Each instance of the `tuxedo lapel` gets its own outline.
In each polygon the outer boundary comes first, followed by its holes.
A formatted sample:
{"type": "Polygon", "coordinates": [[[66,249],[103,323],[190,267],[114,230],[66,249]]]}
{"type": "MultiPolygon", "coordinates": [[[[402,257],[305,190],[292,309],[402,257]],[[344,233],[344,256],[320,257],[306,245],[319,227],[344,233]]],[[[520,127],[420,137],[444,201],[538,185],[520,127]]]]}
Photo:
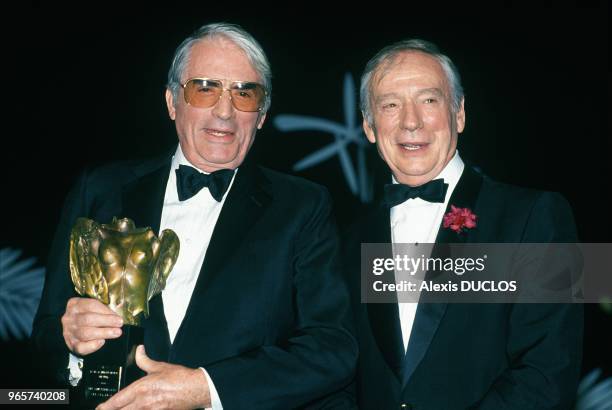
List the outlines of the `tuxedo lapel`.
{"type": "MultiPolygon", "coordinates": [[[[461,208],[468,208],[473,211],[475,210],[477,201],[483,181],[483,177],[466,164],[463,174],[459,180],[457,185],[454,189],[445,211],[445,214],[451,211],[451,205],[461,208]]],[[[439,227],[436,239],[436,244],[463,243],[468,242],[472,239],[474,234],[478,227],[471,229],[459,234],[451,229],[443,227],[443,220],[439,227]]]]}
{"type": "Polygon", "coordinates": [[[241,242],[247,235],[252,226],[258,221],[271,200],[271,196],[264,190],[265,178],[258,167],[246,160],[238,170],[213,231],[209,246],[184,318],[177,333],[170,356],[170,360],[178,354],[174,346],[180,346],[185,332],[183,331],[195,313],[197,301],[206,288],[208,284],[228,261],[231,261],[234,254],[240,248],[241,242]]]}
{"type": "MultiPolygon", "coordinates": [[[[397,303],[372,303],[367,305],[369,322],[378,347],[387,363],[396,376],[401,380],[402,365],[404,354],[403,342],[399,317],[399,312],[397,303]]],[[[390,216],[389,209],[381,205],[376,207],[371,218],[369,218],[368,225],[365,230],[366,236],[362,239],[362,243],[378,243],[391,244],[390,216]]],[[[393,252],[389,245],[388,254],[384,257],[391,257],[393,252]]]]}
{"type": "Polygon", "coordinates": [[[257,222],[271,200],[271,196],[263,189],[263,176],[257,167],[247,163],[237,171],[236,180],[229,193],[214,229],[195,289],[196,292],[210,280],[227,261],[231,259],[232,255],[238,248],[242,240],[253,225],[257,222]]]}
{"type": "MultiPolygon", "coordinates": [[[[160,160],[154,161],[152,172],[144,167],[134,170],[138,174],[143,175],[124,188],[122,198],[122,217],[133,219],[137,227],[150,227],[158,235],[166,187],[170,170],[171,157],[165,156],[160,160]]],[[[161,293],[149,301],[149,317],[143,320],[143,326],[145,330],[145,343],[148,355],[155,360],[167,360],[170,342],[161,293]]]]}
{"type": "Polygon", "coordinates": [[[154,232],[158,235],[166,187],[170,170],[171,159],[167,157],[165,162],[159,164],[157,168],[145,174],[126,186],[123,190],[122,201],[122,206],[123,216],[132,219],[137,227],[151,227],[154,232]]]}
{"type": "MultiPolygon", "coordinates": [[[[404,385],[407,383],[427,351],[445,313],[447,308],[447,303],[429,303],[421,298],[417,310],[405,359],[403,379],[404,385]]],[[[467,165],[450,198],[445,214],[451,210],[451,205],[458,207],[474,210],[476,205],[482,183],[482,177],[469,167],[467,165]]],[[[473,234],[471,230],[458,234],[450,229],[443,227],[443,220],[437,234],[436,243],[432,250],[432,257],[444,257],[449,255],[448,244],[455,243],[463,243],[469,241],[473,234]]],[[[428,272],[424,279],[427,280],[431,277],[428,272]]]]}

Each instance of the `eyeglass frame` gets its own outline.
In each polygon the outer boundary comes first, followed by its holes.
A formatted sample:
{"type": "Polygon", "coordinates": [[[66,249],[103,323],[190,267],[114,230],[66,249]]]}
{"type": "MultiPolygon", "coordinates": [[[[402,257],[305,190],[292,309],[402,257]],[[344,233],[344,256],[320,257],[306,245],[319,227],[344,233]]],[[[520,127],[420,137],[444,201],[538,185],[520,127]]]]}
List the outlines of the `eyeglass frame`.
{"type": "Polygon", "coordinates": [[[268,96],[268,92],[266,88],[263,84],[257,82],[247,81],[231,81],[226,79],[225,78],[225,82],[230,81],[230,85],[229,88],[223,86],[224,79],[201,77],[195,77],[187,79],[183,84],[180,84],[183,91],[183,98],[188,105],[195,106],[188,102],[186,98],[185,88],[188,83],[194,80],[211,81],[215,81],[221,83],[222,87],[221,88],[222,91],[217,101],[213,104],[206,108],[214,107],[220,100],[223,95],[223,92],[227,90],[229,93],[229,97],[233,108],[239,111],[244,112],[261,112],[265,105],[265,101],[268,96]],[[232,97],[231,91],[231,87],[237,83],[240,84],[254,84],[260,86],[264,92],[264,96],[261,107],[254,111],[244,111],[237,108],[234,104],[232,97]]]}

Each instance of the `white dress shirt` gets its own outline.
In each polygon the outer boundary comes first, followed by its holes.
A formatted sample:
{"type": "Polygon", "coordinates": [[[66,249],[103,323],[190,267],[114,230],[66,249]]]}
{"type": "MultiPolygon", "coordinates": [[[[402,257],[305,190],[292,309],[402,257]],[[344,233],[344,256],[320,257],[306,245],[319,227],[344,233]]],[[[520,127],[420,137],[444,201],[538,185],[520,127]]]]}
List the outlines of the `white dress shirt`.
{"type": "MultiPolygon", "coordinates": [[[[186,159],[179,144],[173,159],[166,189],[160,225],[160,233],[165,229],[172,229],[180,239],[180,250],[178,258],[167,280],[166,286],[162,293],[164,312],[167,323],[171,344],[175,338],[186,312],[202,266],[217,221],[226,198],[234,182],[234,177],[221,201],[217,202],[212,196],[208,188],[204,188],[192,197],[184,201],[178,199],[176,176],[176,171],[181,164],[197,168],[186,159]]],[[[221,410],[222,406],[214,384],[205,369],[201,368],[205,374],[210,392],[212,406],[212,410],[221,410]]]]}
{"type": "MultiPolygon", "coordinates": [[[[167,323],[171,343],[173,342],[183,320],[199,275],[212,235],[215,226],[228,193],[233,185],[234,177],[220,202],[216,201],[211,195],[208,189],[204,188],[192,197],[184,201],[178,199],[176,176],[176,171],[181,164],[197,168],[186,159],[179,144],[172,161],[164,199],[160,225],[160,233],[165,229],[172,229],[180,239],[180,250],[178,258],[167,280],[166,286],[162,293],[164,312],[167,323]]],[[[81,372],[82,360],[71,354],[69,363],[71,384],[76,385],[82,376],[81,372]]],[[[201,368],[205,374],[210,392],[212,406],[212,410],[222,410],[221,402],[214,384],[205,369],[201,368]]]]}
{"type": "MultiPolygon", "coordinates": [[[[452,159],[435,179],[442,179],[449,185],[446,194],[444,203],[432,203],[419,198],[410,199],[390,209],[390,218],[392,243],[434,243],[446,209],[452,193],[464,169],[464,164],[459,155],[457,150],[452,159]]],[[[417,308],[418,303],[398,303],[399,314],[404,348],[405,352],[408,346],[417,308]]],[[[393,184],[399,183],[393,177],[393,184]]]]}

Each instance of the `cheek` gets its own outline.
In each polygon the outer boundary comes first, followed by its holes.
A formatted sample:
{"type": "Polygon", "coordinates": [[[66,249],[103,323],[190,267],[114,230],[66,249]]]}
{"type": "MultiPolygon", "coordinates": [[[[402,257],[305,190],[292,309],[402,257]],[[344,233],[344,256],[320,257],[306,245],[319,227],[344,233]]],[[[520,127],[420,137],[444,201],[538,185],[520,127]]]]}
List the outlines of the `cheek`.
{"type": "Polygon", "coordinates": [[[429,125],[433,129],[437,130],[443,128],[448,122],[448,117],[436,110],[430,111],[425,111],[422,116],[423,122],[429,125]]]}
{"type": "Polygon", "coordinates": [[[243,118],[238,121],[238,139],[241,144],[248,144],[248,143],[254,134],[257,130],[257,117],[252,118],[243,118]]]}
{"type": "Polygon", "coordinates": [[[375,122],[376,125],[375,130],[376,139],[383,145],[391,145],[395,133],[398,128],[397,123],[390,115],[385,117],[381,118],[375,122]]]}
{"type": "Polygon", "coordinates": [[[184,108],[184,109],[177,110],[175,123],[178,129],[180,129],[189,136],[191,134],[197,131],[198,125],[202,117],[202,113],[198,113],[193,109],[184,108]]]}

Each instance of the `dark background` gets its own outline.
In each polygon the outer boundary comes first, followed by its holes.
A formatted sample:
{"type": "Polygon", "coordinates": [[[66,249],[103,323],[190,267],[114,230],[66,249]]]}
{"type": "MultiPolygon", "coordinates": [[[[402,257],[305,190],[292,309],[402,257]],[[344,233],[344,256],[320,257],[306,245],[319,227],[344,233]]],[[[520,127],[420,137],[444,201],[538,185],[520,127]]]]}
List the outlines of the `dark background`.
{"type": "MultiPolygon", "coordinates": [[[[4,220],[0,247],[22,248],[25,257],[36,257],[42,267],[46,261],[48,246],[67,191],[83,167],[112,160],[147,156],[169,150],[176,141],[173,124],[168,118],[163,97],[167,70],[176,45],[200,25],[215,21],[237,22],[258,39],[268,54],[273,70],[273,99],[267,122],[256,140],[253,154],[268,167],[302,176],[327,186],[335,198],[338,221],[344,227],[363,210],[345,183],[337,156],[305,171],[295,173],[291,168],[295,162],[332,141],[331,134],[311,131],[282,133],[272,123],[278,114],[307,115],[344,123],[342,95],[344,74],[350,72],[357,82],[367,60],[384,45],[407,37],[419,37],[433,41],[454,60],[461,73],[466,96],[467,126],[459,141],[460,154],[495,179],[522,186],[561,192],[571,203],[582,242],[611,242],[608,198],[610,169],[608,30],[608,5],[578,8],[568,4],[540,10],[518,6],[508,7],[476,12],[424,11],[379,4],[384,13],[364,9],[331,16],[325,11],[295,9],[275,17],[258,12],[212,13],[203,4],[199,8],[179,7],[153,12],[146,6],[140,12],[62,9],[36,6],[3,17],[17,27],[5,36],[4,106],[8,106],[3,123],[3,204],[4,220]]],[[[587,305],[583,373],[598,366],[611,375],[612,315],[607,315],[596,305],[587,305]]],[[[30,386],[37,383],[36,366],[29,361],[26,341],[0,341],[0,361],[4,380],[1,387],[30,386]]],[[[368,150],[368,164],[375,163],[376,151],[368,150]]]]}

